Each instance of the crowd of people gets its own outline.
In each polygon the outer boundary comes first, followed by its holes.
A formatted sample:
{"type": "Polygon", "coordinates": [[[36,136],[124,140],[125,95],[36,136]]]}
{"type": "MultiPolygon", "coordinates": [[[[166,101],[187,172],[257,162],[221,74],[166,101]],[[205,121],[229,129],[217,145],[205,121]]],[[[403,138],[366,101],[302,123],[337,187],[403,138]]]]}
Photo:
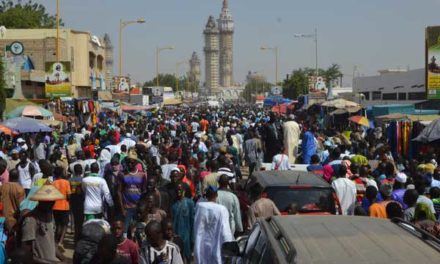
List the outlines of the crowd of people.
{"type": "MultiPolygon", "coordinates": [[[[153,113],[107,118],[103,114],[97,124],[80,126],[70,123],[49,133],[20,134],[12,136],[0,135],[0,188],[3,229],[0,233],[1,243],[0,258],[9,259],[13,263],[53,263],[68,262],[64,254],[67,247],[74,248],[73,263],[177,263],[222,263],[221,245],[249,231],[257,218],[281,214],[274,203],[266,197],[255,195],[250,205],[244,205],[237,194],[246,178],[268,166],[273,170],[291,170],[291,164],[307,164],[307,170],[331,184],[336,194],[340,214],[388,218],[401,217],[440,238],[440,168],[437,163],[437,148],[427,145],[413,161],[390,153],[388,142],[381,127],[371,129],[353,124],[343,130],[323,121],[325,116],[303,112],[281,115],[251,106],[227,106],[215,108],[190,106],[159,110],[153,113]],[[73,232],[73,242],[67,243],[68,231],[73,232]]],[[[297,214],[298,210],[293,203],[288,214],[297,214]]]]}

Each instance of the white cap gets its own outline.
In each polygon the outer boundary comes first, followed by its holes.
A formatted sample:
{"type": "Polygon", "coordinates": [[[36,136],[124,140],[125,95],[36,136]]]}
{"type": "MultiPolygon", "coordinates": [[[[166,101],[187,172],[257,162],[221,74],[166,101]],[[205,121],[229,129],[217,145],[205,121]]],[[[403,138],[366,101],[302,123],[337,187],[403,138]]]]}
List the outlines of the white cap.
{"type": "Polygon", "coordinates": [[[17,141],[19,143],[25,143],[25,140],[22,138],[18,138],[17,141]]]}
{"type": "Polygon", "coordinates": [[[407,175],[405,173],[401,172],[397,173],[397,174],[395,178],[396,181],[402,183],[406,183],[407,179],[407,175]]]}

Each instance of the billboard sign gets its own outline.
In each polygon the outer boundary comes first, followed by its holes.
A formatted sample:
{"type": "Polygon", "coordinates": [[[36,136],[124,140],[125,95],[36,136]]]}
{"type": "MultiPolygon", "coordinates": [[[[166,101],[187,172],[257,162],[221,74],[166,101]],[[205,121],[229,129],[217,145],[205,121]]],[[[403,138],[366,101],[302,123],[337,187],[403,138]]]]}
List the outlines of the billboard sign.
{"type": "Polygon", "coordinates": [[[440,99],[440,26],[433,26],[431,27],[427,27],[425,36],[426,40],[426,46],[425,57],[426,65],[425,69],[426,73],[426,79],[427,99],[440,99]]]}
{"type": "Polygon", "coordinates": [[[57,97],[68,97],[72,96],[71,87],[71,81],[70,62],[46,62],[45,67],[45,92],[46,98],[57,97]]]}
{"type": "Polygon", "coordinates": [[[272,95],[281,95],[282,93],[282,88],[283,87],[275,86],[271,88],[271,91],[272,95]]]}
{"type": "Polygon", "coordinates": [[[164,87],[151,87],[152,95],[155,96],[163,96],[164,91],[164,87]]]}
{"type": "Polygon", "coordinates": [[[124,76],[114,76],[113,79],[113,86],[114,92],[119,93],[128,93],[130,88],[130,77],[124,76]]]}

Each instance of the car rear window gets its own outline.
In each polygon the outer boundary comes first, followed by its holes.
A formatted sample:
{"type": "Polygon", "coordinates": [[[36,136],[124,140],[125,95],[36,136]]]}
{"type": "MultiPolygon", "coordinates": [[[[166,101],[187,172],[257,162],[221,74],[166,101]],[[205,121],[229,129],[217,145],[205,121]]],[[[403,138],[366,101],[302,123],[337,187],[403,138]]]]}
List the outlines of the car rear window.
{"type": "Polygon", "coordinates": [[[333,190],[329,188],[328,189],[318,188],[309,188],[301,189],[297,188],[281,187],[265,189],[266,196],[271,199],[276,205],[280,211],[287,211],[291,203],[296,203],[298,207],[299,213],[316,212],[326,212],[335,213],[335,206],[333,196],[333,190]]]}

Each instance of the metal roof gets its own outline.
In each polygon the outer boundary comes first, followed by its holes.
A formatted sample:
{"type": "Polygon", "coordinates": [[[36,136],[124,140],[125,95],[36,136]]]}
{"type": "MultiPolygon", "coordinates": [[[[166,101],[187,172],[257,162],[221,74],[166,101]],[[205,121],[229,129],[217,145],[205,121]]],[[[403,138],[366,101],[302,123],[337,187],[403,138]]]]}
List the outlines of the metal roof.
{"type": "Polygon", "coordinates": [[[429,245],[419,238],[389,220],[366,217],[346,216],[295,216],[281,217],[277,216],[266,220],[265,228],[273,230],[271,241],[279,240],[280,247],[274,249],[278,256],[285,249],[283,254],[287,260],[291,256],[296,254],[295,263],[336,263],[340,264],[349,263],[436,263],[440,258],[440,252],[429,245]]]}
{"type": "Polygon", "coordinates": [[[257,182],[263,187],[269,187],[267,186],[276,187],[282,187],[296,185],[294,186],[306,185],[310,185],[316,187],[331,187],[328,183],[314,174],[310,172],[294,171],[258,171],[253,174],[251,178],[251,182],[257,182]]]}

